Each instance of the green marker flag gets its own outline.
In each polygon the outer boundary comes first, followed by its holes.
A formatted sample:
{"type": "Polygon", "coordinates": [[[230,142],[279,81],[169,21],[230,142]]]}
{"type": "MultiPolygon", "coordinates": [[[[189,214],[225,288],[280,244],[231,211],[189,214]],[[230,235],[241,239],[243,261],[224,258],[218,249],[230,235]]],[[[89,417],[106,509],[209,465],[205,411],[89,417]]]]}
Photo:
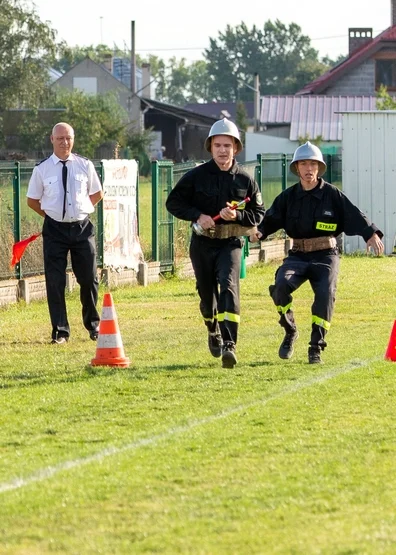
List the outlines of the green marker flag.
{"type": "Polygon", "coordinates": [[[242,279],[246,277],[246,259],[249,255],[249,243],[248,238],[245,238],[244,245],[242,249],[241,258],[241,260],[240,279],[242,279]]]}

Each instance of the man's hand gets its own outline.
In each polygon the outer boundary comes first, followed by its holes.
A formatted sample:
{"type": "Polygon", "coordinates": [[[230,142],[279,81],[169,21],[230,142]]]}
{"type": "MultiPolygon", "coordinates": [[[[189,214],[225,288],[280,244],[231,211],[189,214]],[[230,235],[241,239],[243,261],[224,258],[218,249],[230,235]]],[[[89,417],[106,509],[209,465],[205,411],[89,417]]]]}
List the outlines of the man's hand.
{"type": "Polygon", "coordinates": [[[374,233],[371,238],[367,241],[367,251],[371,250],[369,248],[373,249],[375,255],[378,256],[384,253],[384,245],[382,241],[376,233],[374,233]]]}
{"type": "Polygon", "coordinates": [[[231,221],[236,219],[237,217],[235,207],[231,208],[233,205],[231,203],[227,202],[227,206],[221,210],[219,214],[222,219],[226,221],[231,221]]]}
{"type": "Polygon", "coordinates": [[[197,221],[198,224],[205,230],[216,227],[215,226],[215,223],[213,219],[209,216],[204,214],[201,214],[197,221]]]}
{"type": "Polygon", "coordinates": [[[261,232],[257,230],[257,232],[249,236],[249,241],[252,242],[258,242],[261,238],[262,237],[262,233],[261,232]]]}

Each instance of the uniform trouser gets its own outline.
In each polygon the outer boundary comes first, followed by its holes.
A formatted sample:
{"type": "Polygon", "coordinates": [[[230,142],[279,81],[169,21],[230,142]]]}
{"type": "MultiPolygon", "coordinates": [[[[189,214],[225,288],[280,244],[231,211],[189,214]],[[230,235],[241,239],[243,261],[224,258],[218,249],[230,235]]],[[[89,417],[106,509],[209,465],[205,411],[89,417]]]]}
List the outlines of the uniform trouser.
{"type": "Polygon", "coordinates": [[[275,273],[275,284],[268,289],[280,315],[280,324],[287,333],[297,330],[292,307],[292,293],[308,280],[314,293],[314,301],[311,308],[312,316],[312,325],[310,345],[318,346],[323,350],[326,346],[325,336],[329,329],[334,308],[336,287],[339,268],[339,255],[333,251],[326,250],[313,253],[302,253],[289,255],[275,273]]]}
{"type": "Polygon", "coordinates": [[[80,299],[82,306],[82,317],[85,328],[89,331],[97,329],[100,319],[96,306],[98,298],[98,289],[99,283],[97,278],[96,251],[94,227],[88,218],[81,222],[69,223],[58,222],[46,216],[44,221],[42,234],[43,238],[44,264],[48,305],[52,327],[52,340],[61,337],[70,337],[70,328],[67,316],[65,297],[67,260],[68,252],[70,252],[72,268],[80,288],[80,299]]]}
{"type": "Polygon", "coordinates": [[[196,279],[197,290],[200,298],[200,310],[209,332],[214,332],[219,324],[221,334],[224,341],[231,341],[237,343],[238,328],[240,320],[240,300],[239,285],[243,239],[234,238],[219,240],[214,240],[193,235],[190,246],[190,256],[196,279]]]}

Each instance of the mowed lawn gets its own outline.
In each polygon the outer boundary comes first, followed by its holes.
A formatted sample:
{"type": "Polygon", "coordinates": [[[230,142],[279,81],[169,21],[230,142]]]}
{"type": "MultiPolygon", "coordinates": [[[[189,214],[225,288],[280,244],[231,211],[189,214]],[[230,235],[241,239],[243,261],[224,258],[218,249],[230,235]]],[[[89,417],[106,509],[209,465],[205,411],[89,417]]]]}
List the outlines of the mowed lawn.
{"type": "Polygon", "coordinates": [[[335,314],[321,365],[307,364],[312,294],[307,283],[295,295],[295,310],[300,333],[293,359],[284,362],[276,356],[283,335],[268,292],[277,264],[248,267],[247,276],[241,283],[242,317],[238,347],[239,364],[232,370],[222,369],[220,361],[209,356],[193,280],[165,279],[146,288],[136,286],[112,291],[120,332],[131,367],[123,369],[90,366],[97,349],[82,326],[78,292],[67,297],[73,337],[66,346],[49,346],[50,328],[46,302],[20,304],[0,309],[0,554],[134,554],[138,553],[191,554],[396,554],[396,363],[383,359],[396,313],[396,258],[364,256],[342,258],[335,314]]]}

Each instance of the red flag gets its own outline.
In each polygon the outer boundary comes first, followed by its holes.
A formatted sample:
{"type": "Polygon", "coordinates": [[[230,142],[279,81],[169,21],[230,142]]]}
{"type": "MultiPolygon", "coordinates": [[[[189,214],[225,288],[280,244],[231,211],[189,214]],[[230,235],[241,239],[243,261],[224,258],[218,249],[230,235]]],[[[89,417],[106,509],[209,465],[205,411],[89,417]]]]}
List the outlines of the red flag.
{"type": "Polygon", "coordinates": [[[24,240],[18,242],[13,245],[13,249],[12,253],[13,253],[11,264],[11,268],[12,267],[19,262],[22,257],[25,250],[29,243],[30,243],[38,238],[41,234],[42,233],[37,233],[39,234],[35,234],[28,238],[24,240]]]}

